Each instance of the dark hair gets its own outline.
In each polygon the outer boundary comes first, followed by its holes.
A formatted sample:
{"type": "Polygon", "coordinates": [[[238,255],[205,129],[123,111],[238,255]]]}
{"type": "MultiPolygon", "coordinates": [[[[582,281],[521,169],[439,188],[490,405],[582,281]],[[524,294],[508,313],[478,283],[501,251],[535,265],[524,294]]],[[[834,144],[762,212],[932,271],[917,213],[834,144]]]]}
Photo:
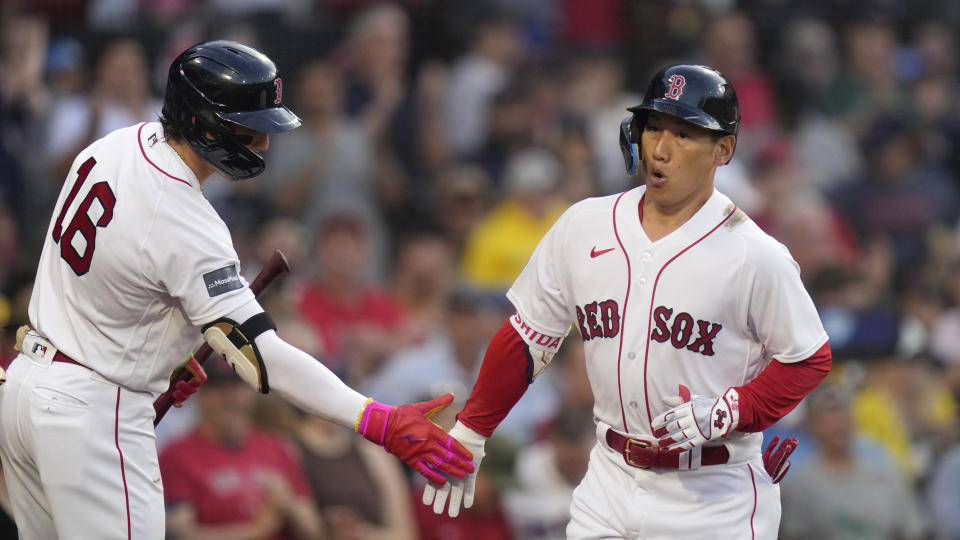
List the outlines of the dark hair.
{"type": "Polygon", "coordinates": [[[161,113],[158,119],[162,126],[165,138],[169,142],[181,140],[185,140],[182,134],[175,123],[165,114],[161,113]]]}

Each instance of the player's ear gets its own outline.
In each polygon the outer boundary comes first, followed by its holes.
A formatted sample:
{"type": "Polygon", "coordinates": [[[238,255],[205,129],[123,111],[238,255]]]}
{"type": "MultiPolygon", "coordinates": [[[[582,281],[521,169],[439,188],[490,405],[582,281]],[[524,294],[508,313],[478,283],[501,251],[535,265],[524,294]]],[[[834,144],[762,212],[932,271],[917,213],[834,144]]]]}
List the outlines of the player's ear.
{"type": "Polygon", "coordinates": [[[714,146],[714,161],[718,166],[728,163],[732,157],[736,142],[736,136],[727,134],[717,140],[714,146]]]}

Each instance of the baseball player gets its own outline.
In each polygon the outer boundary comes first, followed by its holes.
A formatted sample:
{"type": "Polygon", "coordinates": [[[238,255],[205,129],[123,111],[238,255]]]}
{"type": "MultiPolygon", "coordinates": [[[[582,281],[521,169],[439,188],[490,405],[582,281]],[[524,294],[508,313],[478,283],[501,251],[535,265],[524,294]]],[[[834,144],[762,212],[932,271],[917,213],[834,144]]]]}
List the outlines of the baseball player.
{"type": "MultiPolygon", "coordinates": [[[[794,439],[778,447],[775,441],[761,457],[761,431],[787,413],[826,376],[832,363],[828,340],[811,300],[801,284],[798,267],[785,247],[761,231],[734,203],[713,188],[714,174],[734,153],[740,118],[738,101],[733,86],[719,72],[703,66],[673,65],[655,74],[643,98],[621,125],[621,142],[628,172],[641,175],[644,185],[616,195],[584,200],[572,206],[547,233],[506,295],[517,310],[489,344],[475,387],[451,432],[473,452],[475,466],[481,461],[485,441],[538,374],[545,369],[571,327],[584,344],[588,375],[594,395],[597,443],[591,453],[588,471],[574,492],[568,538],[677,538],[773,539],[777,534],[780,513],[779,486],[794,439]]],[[[472,503],[475,475],[439,487],[428,485],[423,502],[453,516],[472,503]]]]}
{"type": "Polygon", "coordinates": [[[90,145],[76,157],[53,213],[40,260],[29,308],[30,326],[0,390],[0,452],[19,530],[23,538],[164,538],[164,505],[153,426],[155,396],[167,388],[170,374],[196,344],[199,331],[240,377],[264,394],[272,389],[303,410],[355,429],[437,483],[472,471],[471,454],[428,419],[431,413],[450,402],[452,394],[426,403],[396,407],[385,406],[350,389],[314,358],[283,341],[239,273],[239,263],[227,227],[201,193],[204,180],[216,171],[234,180],[254,177],[265,169],[260,153],[268,147],[270,134],[298,128],[301,120],[282,104],[283,82],[274,63],[259,51],[235,42],[213,41],[191,47],[176,58],[170,68],[162,118],[115,131],[90,145]]]}

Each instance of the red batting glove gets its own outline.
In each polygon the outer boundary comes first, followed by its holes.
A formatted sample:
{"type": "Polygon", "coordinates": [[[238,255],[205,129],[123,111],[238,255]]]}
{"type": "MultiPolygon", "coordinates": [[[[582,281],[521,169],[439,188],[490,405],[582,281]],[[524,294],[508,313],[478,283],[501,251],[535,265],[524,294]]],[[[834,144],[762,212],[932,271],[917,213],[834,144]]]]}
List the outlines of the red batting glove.
{"type": "Polygon", "coordinates": [[[777,449],[777,445],[780,440],[779,436],[775,436],[768,445],[763,454],[763,461],[764,467],[772,479],[773,483],[778,483],[784,478],[792,463],[787,459],[796,448],[798,444],[798,438],[788,438],[783,441],[777,449]]]}
{"type": "Polygon", "coordinates": [[[194,376],[187,381],[178,381],[172,394],[174,399],[174,406],[180,408],[185,401],[196,392],[203,383],[207,381],[207,375],[197,360],[191,355],[184,368],[194,376]]]}
{"type": "Polygon", "coordinates": [[[463,445],[430,420],[431,417],[451,403],[454,398],[452,393],[429,401],[395,407],[369,400],[358,421],[355,430],[371,441],[382,446],[433,483],[443,485],[447,479],[445,474],[461,479],[474,471],[473,456],[463,445]]]}

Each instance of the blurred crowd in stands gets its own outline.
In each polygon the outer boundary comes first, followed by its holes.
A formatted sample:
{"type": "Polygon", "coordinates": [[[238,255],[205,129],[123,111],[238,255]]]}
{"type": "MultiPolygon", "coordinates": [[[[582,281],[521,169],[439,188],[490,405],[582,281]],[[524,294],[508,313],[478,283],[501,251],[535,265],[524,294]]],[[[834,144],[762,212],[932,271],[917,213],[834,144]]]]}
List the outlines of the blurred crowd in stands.
{"type": "MultiPolygon", "coordinates": [[[[657,69],[676,60],[709,64],[734,81],[744,116],[735,158],[717,172],[717,186],[793,253],[830,336],[835,368],[823,386],[768,432],[802,438],[783,488],[782,539],[960,539],[960,56],[960,3],[949,0],[473,0],[150,0],[7,0],[0,8],[0,360],[10,362],[15,328],[24,322],[40,247],[64,176],[79,149],[115,129],[158,118],[170,59],[191,44],[216,37],[256,46],[278,62],[284,75],[284,100],[304,121],[303,128],[271,138],[265,175],[252,181],[212,180],[203,189],[232,231],[248,280],[276,248],[284,252],[294,268],[263,300],[285,339],[321,359],[355,388],[396,405],[455,391],[461,405],[471,388],[486,342],[512,311],[503,294],[553,221],[573,201],[630,189],[617,142],[619,123],[657,69]]],[[[583,474],[595,439],[582,348],[574,332],[549,370],[537,380],[491,441],[479,476],[475,506],[453,521],[418,503],[423,487],[401,464],[348,431],[256,394],[210,360],[211,381],[185,407],[171,412],[158,430],[171,538],[191,538],[218,532],[233,538],[426,539],[562,539],[572,488],[583,474]]],[[[450,427],[456,409],[439,422],[450,427]]]]}

